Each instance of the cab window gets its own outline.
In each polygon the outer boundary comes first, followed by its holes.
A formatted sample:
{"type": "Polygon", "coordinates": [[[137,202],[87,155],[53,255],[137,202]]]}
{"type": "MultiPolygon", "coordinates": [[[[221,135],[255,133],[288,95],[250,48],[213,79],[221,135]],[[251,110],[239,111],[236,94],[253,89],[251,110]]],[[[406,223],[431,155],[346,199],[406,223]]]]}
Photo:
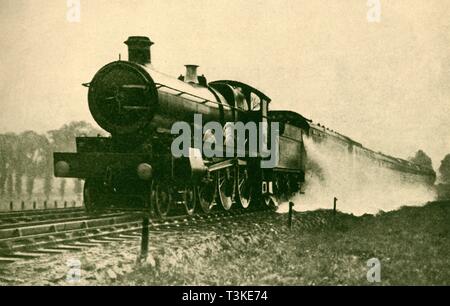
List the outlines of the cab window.
{"type": "Polygon", "coordinates": [[[251,92],[250,101],[250,108],[252,111],[256,111],[260,110],[261,106],[261,100],[256,94],[252,93],[251,92]]]}
{"type": "Polygon", "coordinates": [[[236,107],[244,111],[248,111],[248,106],[247,101],[245,98],[245,96],[241,88],[240,89],[239,87],[235,89],[235,95],[236,107]]]}

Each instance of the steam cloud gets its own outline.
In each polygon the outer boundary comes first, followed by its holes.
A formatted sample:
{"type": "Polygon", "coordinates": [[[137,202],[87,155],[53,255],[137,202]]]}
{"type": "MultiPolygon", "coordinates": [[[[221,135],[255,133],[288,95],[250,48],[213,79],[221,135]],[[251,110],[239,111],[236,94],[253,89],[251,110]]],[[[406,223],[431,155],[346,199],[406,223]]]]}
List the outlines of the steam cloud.
{"type": "MultiPolygon", "coordinates": [[[[305,144],[308,161],[306,167],[306,182],[302,189],[306,194],[294,196],[295,211],[306,211],[320,209],[332,209],[334,197],[338,198],[337,207],[339,211],[356,215],[375,214],[381,211],[388,211],[397,209],[403,206],[418,206],[435,199],[435,193],[430,186],[417,180],[407,178],[404,174],[381,167],[366,159],[356,160],[345,150],[339,151],[333,146],[325,142],[317,143],[307,138],[305,144]]],[[[277,211],[282,213],[288,211],[288,203],[282,203],[277,211]]]]}

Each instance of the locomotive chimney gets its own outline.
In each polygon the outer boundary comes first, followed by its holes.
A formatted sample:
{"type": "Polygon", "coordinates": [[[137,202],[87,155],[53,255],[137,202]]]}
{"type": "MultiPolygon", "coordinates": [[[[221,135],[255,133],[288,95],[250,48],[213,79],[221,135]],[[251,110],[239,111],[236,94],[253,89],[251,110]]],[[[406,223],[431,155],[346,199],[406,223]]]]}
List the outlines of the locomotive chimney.
{"type": "Polygon", "coordinates": [[[127,41],[124,42],[128,47],[129,58],[128,59],[129,61],[138,63],[142,65],[151,64],[151,54],[150,47],[154,44],[148,37],[142,36],[130,36],[127,41]]]}
{"type": "Polygon", "coordinates": [[[186,69],[186,75],[184,81],[188,83],[198,84],[199,83],[197,73],[197,68],[200,66],[196,65],[185,65],[186,69]]]}

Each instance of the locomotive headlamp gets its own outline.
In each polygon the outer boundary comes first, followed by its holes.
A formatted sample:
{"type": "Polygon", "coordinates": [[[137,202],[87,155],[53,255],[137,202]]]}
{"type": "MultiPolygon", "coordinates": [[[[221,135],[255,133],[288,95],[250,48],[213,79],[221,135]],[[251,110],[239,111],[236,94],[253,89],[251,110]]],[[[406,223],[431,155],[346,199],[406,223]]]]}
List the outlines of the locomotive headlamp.
{"type": "Polygon", "coordinates": [[[69,174],[70,170],[70,164],[65,161],[58,161],[55,166],[55,172],[56,176],[63,177],[69,174]]]}
{"type": "Polygon", "coordinates": [[[139,178],[143,180],[150,180],[152,177],[153,171],[152,166],[146,163],[141,163],[137,168],[137,173],[139,178]]]}

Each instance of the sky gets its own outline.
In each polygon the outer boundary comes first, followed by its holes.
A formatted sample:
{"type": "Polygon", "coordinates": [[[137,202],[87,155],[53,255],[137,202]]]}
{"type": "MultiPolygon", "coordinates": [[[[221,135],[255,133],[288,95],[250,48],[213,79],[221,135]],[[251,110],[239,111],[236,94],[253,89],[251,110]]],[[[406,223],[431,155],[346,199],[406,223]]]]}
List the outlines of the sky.
{"type": "Polygon", "coordinates": [[[0,132],[34,130],[41,132],[57,128],[71,120],[83,120],[94,123],[88,109],[86,88],[80,85],[90,81],[96,72],[108,62],[128,57],[124,41],[131,35],[147,35],[156,43],[152,48],[153,65],[159,70],[174,76],[184,73],[184,64],[197,64],[210,81],[221,79],[236,79],[253,85],[272,98],[271,108],[293,110],[356,140],[374,150],[405,158],[422,148],[431,157],[436,168],[450,148],[450,0],[380,0],[380,22],[368,22],[369,7],[366,0],[213,0],[80,0],[81,8],[80,22],[68,22],[68,0],[0,0],[0,51],[0,132]]]}

